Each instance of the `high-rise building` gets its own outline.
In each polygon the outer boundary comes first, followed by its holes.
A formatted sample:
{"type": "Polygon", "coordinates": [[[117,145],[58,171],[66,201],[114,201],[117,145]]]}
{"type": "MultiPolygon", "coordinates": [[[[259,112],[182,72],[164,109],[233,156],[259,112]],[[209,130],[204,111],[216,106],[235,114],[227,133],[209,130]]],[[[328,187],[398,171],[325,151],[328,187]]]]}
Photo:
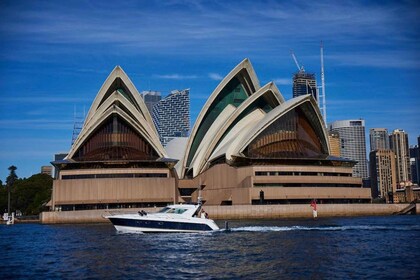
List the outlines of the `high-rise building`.
{"type": "Polygon", "coordinates": [[[373,151],[381,149],[389,149],[389,143],[388,130],[384,128],[371,128],[370,131],[370,151],[373,151]]]}
{"type": "Polygon", "coordinates": [[[405,131],[400,129],[395,129],[389,136],[390,149],[395,153],[396,159],[396,173],[397,183],[403,183],[409,181],[411,178],[410,171],[410,159],[409,152],[408,135],[405,131]]]}
{"type": "Polygon", "coordinates": [[[371,151],[369,157],[370,173],[372,192],[372,197],[380,197],[385,198],[387,202],[393,202],[393,195],[396,191],[396,187],[397,183],[396,181],[395,166],[395,154],[390,150],[382,149],[378,149],[380,150],[371,151]]]}
{"type": "MultiPolygon", "coordinates": [[[[420,145],[414,145],[409,148],[410,158],[411,175],[411,179],[412,183],[419,184],[420,182],[420,145]]],[[[420,141],[420,136],[419,139],[419,143],[420,141]]]]}
{"type": "Polygon", "coordinates": [[[328,137],[328,138],[330,146],[330,155],[334,156],[339,157],[341,156],[341,152],[340,145],[341,147],[340,137],[338,132],[330,131],[329,130],[328,137]]]}
{"type": "Polygon", "coordinates": [[[154,105],[152,116],[161,141],[164,147],[171,140],[176,137],[187,137],[190,129],[190,105],[189,88],[181,91],[177,90],[172,91],[169,95],[154,105]]]}
{"type": "Polygon", "coordinates": [[[341,157],[347,158],[358,162],[353,168],[353,177],[359,177],[364,179],[368,178],[366,151],[365,128],[365,122],[361,119],[356,120],[346,120],[336,121],[330,124],[329,125],[329,130],[333,132],[339,132],[340,141],[341,157]]]}
{"type": "Polygon", "coordinates": [[[310,94],[312,95],[314,99],[318,101],[317,94],[317,88],[316,83],[315,74],[311,73],[306,73],[306,72],[302,70],[294,74],[293,79],[293,97],[297,97],[303,95],[310,94]]]}
{"type": "Polygon", "coordinates": [[[146,105],[150,113],[151,114],[152,114],[153,108],[154,105],[158,103],[161,99],[161,93],[157,91],[153,91],[149,90],[150,91],[143,91],[141,94],[146,105]]]}

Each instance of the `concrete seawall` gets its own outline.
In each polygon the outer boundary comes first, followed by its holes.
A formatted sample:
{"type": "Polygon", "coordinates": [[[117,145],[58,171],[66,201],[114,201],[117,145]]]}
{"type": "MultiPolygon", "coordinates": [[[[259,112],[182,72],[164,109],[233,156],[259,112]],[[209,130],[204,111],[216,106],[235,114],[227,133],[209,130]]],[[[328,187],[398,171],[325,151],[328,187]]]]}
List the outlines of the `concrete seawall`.
{"type": "MultiPolygon", "coordinates": [[[[312,218],[312,208],[307,204],[300,204],[298,205],[246,205],[224,206],[204,206],[205,211],[209,214],[210,218],[218,220],[251,219],[308,218],[312,218]]],[[[45,212],[41,213],[40,218],[41,223],[46,224],[81,223],[109,223],[108,219],[103,218],[103,216],[119,213],[135,213],[140,210],[144,210],[147,212],[156,212],[159,208],[134,208],[132,209],[92,210],[54,212],[45,212]]],[[[406,208],[409,204],[318,204],[318,218],[329,217],[358,216],[383,215],[391,215],[406,208]]],[[[416,213],[420,214],[420,204],[416,204],[416,213]]]]}

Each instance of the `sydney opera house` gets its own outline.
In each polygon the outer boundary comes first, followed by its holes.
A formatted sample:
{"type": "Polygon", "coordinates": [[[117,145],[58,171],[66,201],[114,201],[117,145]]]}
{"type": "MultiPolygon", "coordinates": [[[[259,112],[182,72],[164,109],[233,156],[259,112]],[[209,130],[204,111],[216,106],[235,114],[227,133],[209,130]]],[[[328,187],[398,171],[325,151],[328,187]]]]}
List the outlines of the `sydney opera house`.
{"type": "Polygon", "coordinates": [[[81,131],[65,159],[53,162],[58,174],[54,182],[52,198],[49,204],[52,210],[68,210],[130,208],[166,205],[172,203],[195,201],[200,187],[205,205],[233,205],[306,203],[315,198],[324,203],[371,202],[370,189],[364,189],[360,178],[352,177],[353,161],[331,156],[325,125],[315,100],[309,95],[300,96],[286,101],[273,82],[261,86],[249,60],[245,59],[227,75],[210,95],[197,118],[188,139],[175,143],[175,149],[182,155],[177,158],[170,157],[168,152],[162,145],[150,114],[139,92],[119,65],[110,74],[96,96],[87,115],[81,131]]]}

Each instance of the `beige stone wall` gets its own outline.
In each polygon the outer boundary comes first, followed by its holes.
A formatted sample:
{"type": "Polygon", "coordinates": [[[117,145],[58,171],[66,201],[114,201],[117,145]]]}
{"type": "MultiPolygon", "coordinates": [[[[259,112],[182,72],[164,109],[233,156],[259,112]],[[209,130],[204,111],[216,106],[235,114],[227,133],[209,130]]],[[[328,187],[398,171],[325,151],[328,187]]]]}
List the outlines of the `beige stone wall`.
{"type": "Polygon", "coordinates": [[[304,183],[302,184],[309,183],[316,183],[323,184],[321,183],[342,184],[351,184],[358,185],[360,181],[360,178],[352,177],[345,177],[323,176],[256,176],[254,179],[254,183],[304,183]]]}
{"type": "MultiPolygon", "coordinates": [[[[205,185],[203,192],[203,197],[207,205],[220,205],[222,201],[231,201],[233,205],[247,204],[251,204],[253,199],[259,199],[259,193],[262,188],[265,193],[265,199],[301,199],[322,198],[326,199],[330,198],[343,199],[371,199],[370,189],[361,189],[362,183],[361,178],[340,176],[255,176],[255,172],[260,171],[287,171],[298,172],[302,171],[309,172],[326,172],[352,174],[352,169],[347,167],[319,166],[281,166],[283,165],[261,166],[233,167],[226,164],[219,164],[207,170],[202,174],[193,179],[188,181],[188,185],[198,186],[200,183],[205,185]],[[360,188],[318,187],[253,187],[259,183],[270,183],[275,184],[288,183],[349,184],[360,186],[360,188]]],[[[187,185],[187,182],[182,183],[187,185]]]]}
{"type": "MultiPolygon", "coordinates": [[[[312,218],[312,209],[309,204],[302,204],[298,205],[245,205],[223,206],[204,206],[205,210],[209,215],[211,219],[222,220],[253,219],[278,219],[301,218],[312,218]]],[[[110,223],[108,219],[102,217],[117,213],[135,213],[140,210],[144,210],[149,213],[159,210],[159,208],[140,208],[138,209],[104,210],[98,210],[51,212],[42,212],[40,218],[42,223],[46,224],[69,223],[110,223]]],[[[403,209],[408,205],[404,204],[318,204],[318,218],[348,216],[386,215],[390,215],[403,209]]],[[[416,213],[420,214],[420,204],[416,204],[416,213]]],[[[223,226],[221,220],[218,226],[223,226]]]]}
{"type": "MultiPolygon", "coordinates": [[[[115,173],[167,173],[169,178],[122,178],[54,180],[52,206],[74,204],[122,203],[137,202],[179,202],[184,200],[179,197],[178,188],[197,188],[200,184],[205,185],[202,195],[207,205],[218,205],[229,203],[236,205],[251,204],[253,199],[259,199],[259,193],[262,188],[265,193],[265,199],[309,199],[313,198],[322,199],[334,198],[339,199],[370,199],[370,190],[361,188],[361,179],[352,177],[340,176],[255,176],[255,172],[261,171],[326,172],[351,174],[352,169],[344,167],[316,166],[286,166],[282,165],[237,167],[233,167],[227,164],[219,164],[212,167],[192,180],[178,180],[170,174],[169,169],[103,169],[81,170],[63,170],[60,175],[115,173]],[[346,184],[359,185],[360,188],[318,187],[254,187],[254,185],[263,183],[274,184],[290,183],[333,184],[346,184]]],[[[197,201],[197,191],[192,196],[193,201],[197,201]]]]}
{"type": "MultiPolygon", "coordinates": [[[[268,219],[291,218],[312,218],[312,209],[309,204],[299,204],[295,205],[246,205],[224,206],[206,206],[204,211],[208,212],[211,219],[225,220],[228,219],[268,219]]],[[[354,216],[383,215],[390,215],[403,209],[407,206],[406,205],[396,204],[317,204],[318,218],[331,217],[354,216]]],[[[419,210],[419,204],[417,204],[417,210],[419,210]]]]}
{"type": "Polygon", "coordinates": [[[164,174],[162,173],[167,174],[168,177],[170,177],[170,171],[169,169],[157,168],[138,168],[134,169],[122,168],[109,168],[105,169],[88,169],[66,170],[61,170],[59,175],[59,179],[61,179],[63,175],[76,175],[97,174],[123,174],[127,173],[142,174],[155,174],[159,173],[164,174]]]}
{"type": "Polygon", "coordinates": [[[175,195],[175,178],[114,178],[108,179],[86,179],[64,180],[55,180],[53,186],[53,206],[57,205],[72,204],[85,204],[108,203],[141,202],[145,202],[174,201],[175,195]]]}
{"type": "Polygon", "coordinates": [[[285,188],[277,187],[266,187],[264,188],[253,188],[251,191],[251,199],[258,200],[260,191],[263,190],[265,199],[371,199],[371,190],[366,188],[348,188],[314,187],[285,188]]]}

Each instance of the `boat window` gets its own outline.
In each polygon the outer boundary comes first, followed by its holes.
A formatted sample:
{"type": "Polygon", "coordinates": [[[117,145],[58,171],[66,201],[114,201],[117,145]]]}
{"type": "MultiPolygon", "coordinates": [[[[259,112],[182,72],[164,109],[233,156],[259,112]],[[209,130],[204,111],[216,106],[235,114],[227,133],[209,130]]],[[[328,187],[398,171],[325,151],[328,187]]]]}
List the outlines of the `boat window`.
{"type": "Polygon", "coordinates": [[[158,212],[159,213],[165,213],[178,214],[182,214],[189,209],[181,208],[177,208],[165,207],[158,212]]]}
{"type": "Polygon", "coordinates": [[[188,210],[186,209],[177,209],[177,213],[176,211],[177,214],[182,214],[186,211],[188,210]]]}
{"type": "Polygon", "coordinates": [[[165,213],[170,209],[172,208],[166,207],[165,207],[158,212],[159,213],[165,213]]]}
{"type": "Polygon", "coordinates": [[[179,214],[183,214],[186,210],[187,212],[187,209],[179,208],[173,208],[168,211],[166,212],[168,213],[179,214]]]}

